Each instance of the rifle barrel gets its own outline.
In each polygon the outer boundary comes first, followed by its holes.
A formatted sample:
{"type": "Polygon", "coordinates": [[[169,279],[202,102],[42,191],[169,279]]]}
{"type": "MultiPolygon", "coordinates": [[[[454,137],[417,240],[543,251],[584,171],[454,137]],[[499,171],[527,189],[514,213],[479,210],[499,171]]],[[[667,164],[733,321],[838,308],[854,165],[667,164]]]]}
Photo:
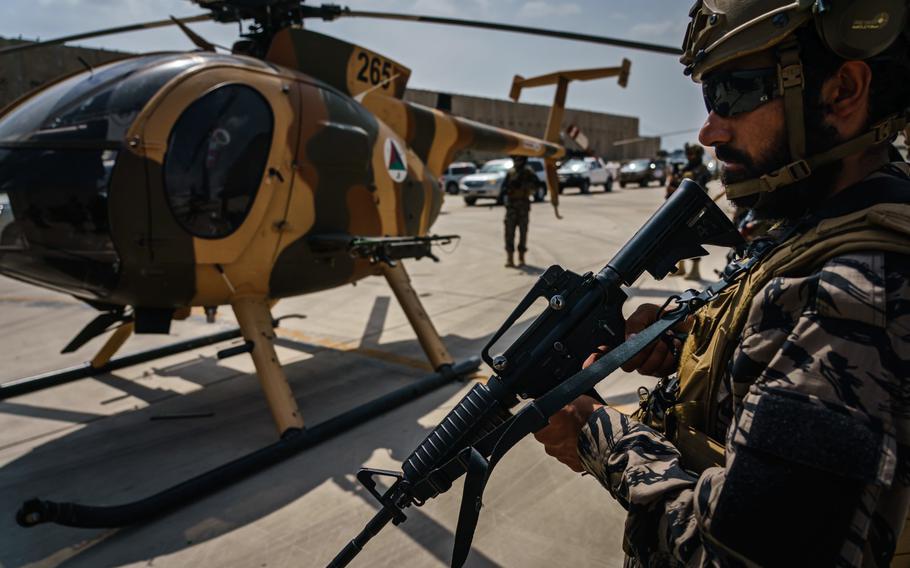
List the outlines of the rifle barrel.
{"type": "Polygon", "coordinates": [[[348,565],[362,550],[366,543],[379,533],[388,523],[394,519],[396,513],[388,507],[384,506],[373,518],[356,537],[349,542],[328,565],[327,568],[342,568],[348,565]]]}

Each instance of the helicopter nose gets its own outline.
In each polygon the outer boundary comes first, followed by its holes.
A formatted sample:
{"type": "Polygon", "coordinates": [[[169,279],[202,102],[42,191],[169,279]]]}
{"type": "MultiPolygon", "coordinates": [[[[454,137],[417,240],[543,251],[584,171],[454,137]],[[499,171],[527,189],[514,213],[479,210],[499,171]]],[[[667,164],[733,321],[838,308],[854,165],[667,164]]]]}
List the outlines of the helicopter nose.
{"type": "Polygon", "coordinates": [[[72,148],[64,149],[22,147],[18,148],[0,148],[0,272],[24,280],[45,285],[76,294],[102,297],[108,294],[115,284],[117,268],[117,257],[110,235],[107,201],[110,177],[116,158],[115,150],[72,148]]]}
{"type": "Polygon", "coordinates": [[[3,274],[82,297],[107,298],[116,286],[120,263],[112,241],[109,213],[108,195],[112,171],[130,126],[149,100],[170,80],[199,62],[195,57],[184,54],[152,54],[124,59],[62,79],[9,107],[0,118],[0,270],[3,274]]]}

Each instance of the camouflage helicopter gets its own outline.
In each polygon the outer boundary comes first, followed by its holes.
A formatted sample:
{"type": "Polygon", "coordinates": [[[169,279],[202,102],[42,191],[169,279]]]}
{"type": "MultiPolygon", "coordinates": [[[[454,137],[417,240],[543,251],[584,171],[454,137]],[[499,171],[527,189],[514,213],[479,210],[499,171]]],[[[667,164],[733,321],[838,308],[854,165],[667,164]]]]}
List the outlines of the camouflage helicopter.
{"type": "MultiPolygon", "coordinates": [[[[454,238],[428,236],[442,205],[443,191],[436,180],[458,152],[466,148],[547,159],[552,203],[559,204],[554,164],[566,151],[557,141],[567,82],[611,75],[627,81],[630,66],[558,74],[534,81],[516,77],[515,87],[559,83],[546,137],[537,138],[468,120],[402,100],[411,71],[404,66],[370,50],[302,28],[305,18],[371,17],[418,20],[413,16],[353,11],[333,5],[311,7],[295,0],[194,0],[209,13],[182,20],[165,20],[2,49],[0,55],[43,45],[164,25],[178,25],[200,50],[137,55],[69,75],[22,97],[0,113],[0,274],[75,296],[103,312],[64,349],[69,352],[111,329],[112,335],[80,376],[103,370],[132,333],[168,333],[172,321],[187,317],[190,307],[203,307],[211,316],[218,305],[232,307],[245,342],[239,352],[249,352],[282,441],[295,438],[308,445],[303,421],[273,347],[275,322],[269,309],[278,299],[324,290],[380,274],[388,280],[434,369],[445,378],[476,368],[476,361],[456,366],[412,288],[402,260],[432,256],[431,245],[454,238]],[[185,24],[208,19],[223,22],[254,22],[228,55],[222,54],[185,24]]],[[[50,520],[83,527],[72,515],[65,520],[55,503],[33,501],[21,511],[17,519],[26,527],[50,520]]],[[[656,46],[566,33],[565,37],[648,49],[656,46]]],[[[424,21],[491,27],[488,23],[422,17],[424,21]]],[[[560,32],[535,30],[550,37],[560,32]]]]}

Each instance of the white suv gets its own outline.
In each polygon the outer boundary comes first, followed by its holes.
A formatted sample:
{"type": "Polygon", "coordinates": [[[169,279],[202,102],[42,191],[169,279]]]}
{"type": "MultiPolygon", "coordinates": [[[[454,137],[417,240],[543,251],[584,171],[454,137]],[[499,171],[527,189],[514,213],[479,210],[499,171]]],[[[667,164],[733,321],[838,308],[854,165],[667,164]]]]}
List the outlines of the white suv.
{"type": "Polygon", "coordinates": [[[467,175],[473,174],[477,172],[477,167],[472,162],[456,162],[449,165],[443,173],[439,180],[440,186],[444,188],[447,194],[459,194],[459,182],[461,178],[467,175]]]}
{"type": "Polygon", "coordinates": [[[605,192],[611,192],[613,183],[613,176],[599,157],[585,157],[583,158],[572,158],[563,163],[557,171],[559,178],[559,190],[561,194],[566,187],[578,187],[581,193],[589,193],[591,186],[596,185],[602,186],[605,192]]]}
{"type": "MultiPolygon", "coordinates": [[[[505,200],[505,180],[508,172],[513,166],[512,158],[504,158],[487,161],[477,173],[463,177],[459,183],[459,188],[466,204],[470,206],[475,204],[477,200],[486,198],[495,199],[498,204],[503,204],[505,200]]],[[[535,201],[540,202],[544,200],[547,191],[546,170],[543,158],[528,158],[528,164],[538,177],[539,182],[533,197],[535,201]]]]}

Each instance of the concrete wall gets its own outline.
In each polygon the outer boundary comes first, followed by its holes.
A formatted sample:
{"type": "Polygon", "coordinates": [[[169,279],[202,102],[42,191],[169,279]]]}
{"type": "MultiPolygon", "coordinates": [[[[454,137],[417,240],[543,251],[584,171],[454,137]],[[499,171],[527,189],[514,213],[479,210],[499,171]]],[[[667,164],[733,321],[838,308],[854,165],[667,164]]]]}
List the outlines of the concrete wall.
{"type": "MultiPolygon", "coordinates": [[[[549,106],[513,102],[509,100],[492,99],[456,94],[449,95],[426,90],[408,89],[404,99],[435,108],[441,95],[450,98],[452,114],[541,138],[544,133],[549,112],[549,106]]],[[[610,160],[621,160],[655,156],[660,147],[660,138],[644,138],[639,135],[639,118],[572,109],[566,109],[562,125],[562,130],[573,124],[577,125],[589,140],[589,148],[596,154],[610,160]],[[616,142],[638,140],[635,142],[616,145],[616,142]]],[[[475,152],[466,152],[461,158],[477,160],[485,160],[496,156],[475,152]]]]}
{"type": "MultiPolygon", "coordinates": [[[[88,65],[94,66],[127,56],[129,54],[113,51],[57,46],[48,46],[26,51],[0,56],[0,109],[22,95],[60,76],[85,69],[85,65],[79,61],[79,57],[83,58],[88,65]]],[[[0,38],[0,48],[28,42],[0,38]]]]}
{"type": "MultiPolygon", "coordinates": [[[[121,52],[61,46],[48,46],[0,57],[0,107],[5,106],[20,96],[60,76],[84,69],[85,65],[78,58],[93,66],[129,55],[121,52]]],[[[543,136],[549,111],[547,106],[522,103],[463,95],[448,95],[420,89],[408,89],[404,99],[435,108],[440,97],[449,98],[453,114],[538,137],[543,136]]],[[[562,130],[574,123],[589,138],[591,151],[609,160],[621,160],[655,156],[660,147],[660,138],[640,138],[638,118],[571,109],[566,109],[562,130]],[[627,140],[639,140],[633,143],[615,144],[627,140]]],[[[456,158],[480,161],[500,156],[470,151],[456,158]]],[[[0,38],[0,48],[25,42],[0,38]]],[[[564,142],[572,147],[571,140],[564,142]]]]}

